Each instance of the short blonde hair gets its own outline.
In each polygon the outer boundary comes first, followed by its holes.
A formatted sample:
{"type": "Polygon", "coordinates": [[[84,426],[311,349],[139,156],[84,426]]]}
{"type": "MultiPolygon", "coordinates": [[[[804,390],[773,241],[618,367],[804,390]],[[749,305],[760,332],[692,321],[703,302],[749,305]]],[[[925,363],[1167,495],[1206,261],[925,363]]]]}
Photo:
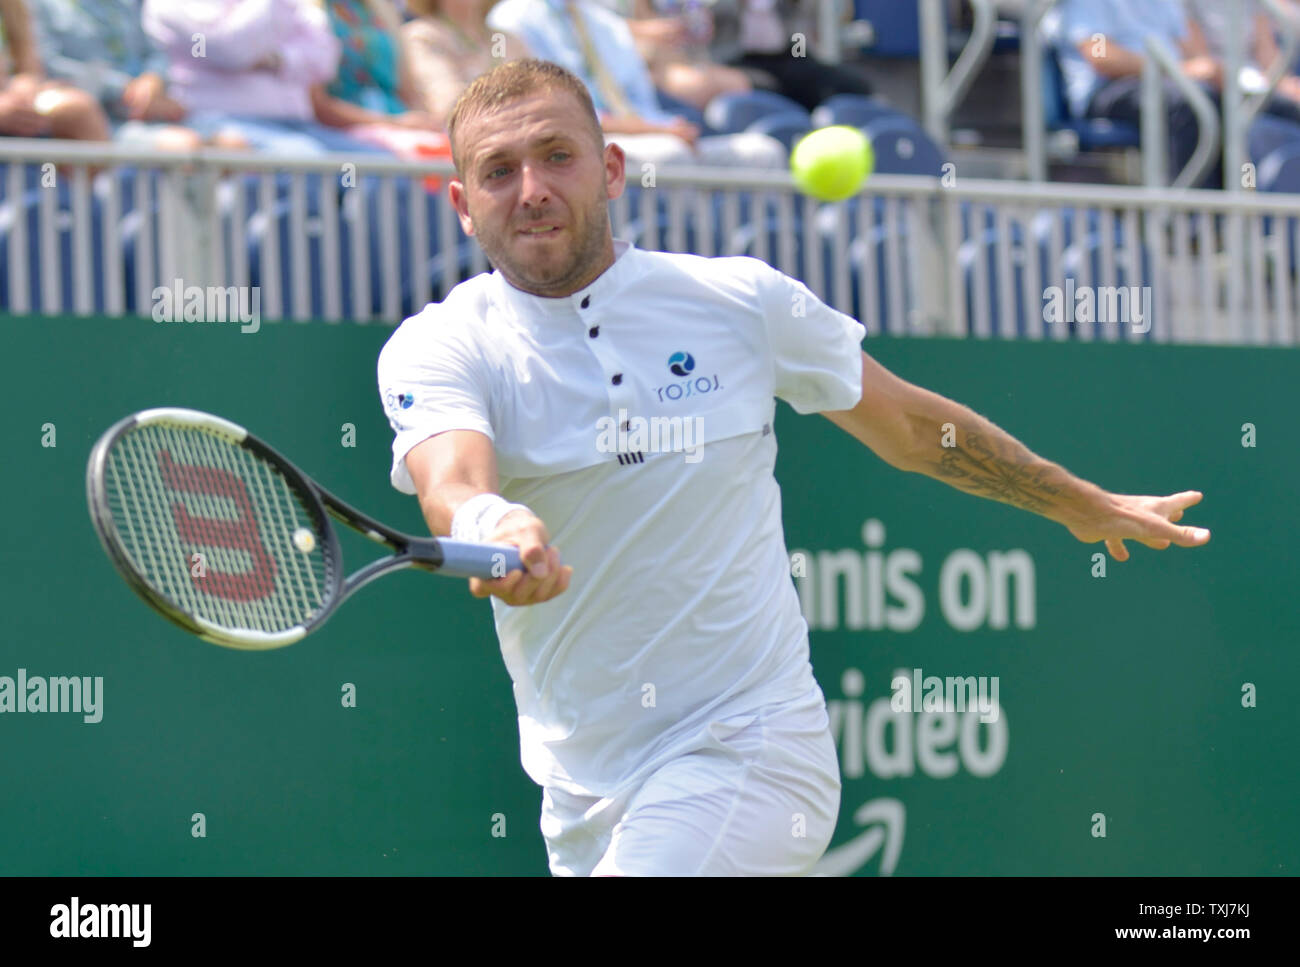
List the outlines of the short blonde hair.
{"type": "Polygon", "coordinates": [[[460,172],[460,156],[456,135],[457,128],[468,118],[492,110],[519,98],[545,90],[562,90],[575,97],[588,117],[593,138],[603,150],[604,142],[599,119],[589,91],[578,77],[560,65],[548,61],[526,58],[503,63],[476,78],[458,98],[446,123],[456,170],[460,172]]]}

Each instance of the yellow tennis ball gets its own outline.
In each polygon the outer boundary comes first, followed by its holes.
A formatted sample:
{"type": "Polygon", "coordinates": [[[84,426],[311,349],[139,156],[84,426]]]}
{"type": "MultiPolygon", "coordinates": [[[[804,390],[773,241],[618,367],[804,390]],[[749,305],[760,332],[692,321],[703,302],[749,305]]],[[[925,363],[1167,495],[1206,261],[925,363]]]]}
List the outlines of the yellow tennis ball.
{"type": "Polygon", "coordinates": [[[304,527],[297,528],[292,536],[295,546],[303,553],[309,553],[315,548],[316,542],[314,536],[310,530],[304,527]]]}
{"type": "Polygon", "coordinates": [[[874,167],[874,154],[870,141],[862,131],[851,126],[837,125],[816,130],[803,137],[795,146],[790,157],[791,172],[798,188],[803,192],[823,201],[840,201],[856,195],[874,167]]]}

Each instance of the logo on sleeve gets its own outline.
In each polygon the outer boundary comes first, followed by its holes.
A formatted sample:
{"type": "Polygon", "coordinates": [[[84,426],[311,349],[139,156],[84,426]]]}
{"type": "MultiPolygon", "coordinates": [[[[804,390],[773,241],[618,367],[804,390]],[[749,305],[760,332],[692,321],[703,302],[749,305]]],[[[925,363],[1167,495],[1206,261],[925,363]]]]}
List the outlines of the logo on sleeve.
{"type": "Polygon", "coordinates": [[[398,408],[407,409],[413,405],[414,399],[413,394],[409,393],[396,393],[394,390],[390,389],[385,392],[384,400],[386,408],[390,410],[394,410],[398,408]]]}
{"type": "Polygon", "coordinates": [[[668,369],[676,376],[686,378],[655,388],[659,402],[676,401],[720,390],[719,375],[691,377],[696,367],[696,361],[690,352],[677,351],[670,356],[667,362],[668,369]]]}

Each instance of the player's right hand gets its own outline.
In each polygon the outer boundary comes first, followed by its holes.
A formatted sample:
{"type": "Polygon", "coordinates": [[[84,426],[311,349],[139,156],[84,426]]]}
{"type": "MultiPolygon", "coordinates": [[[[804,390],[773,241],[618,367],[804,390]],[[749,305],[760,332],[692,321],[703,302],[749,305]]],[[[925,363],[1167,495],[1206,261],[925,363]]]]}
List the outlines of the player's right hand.
{"type": "Polygon", "coordinates": [[[540,519],[524,511],[515,511],[502,518],[488,542],[518,546],[525,570],[516,570],[494,580],[474,578],[469,580],[470,592],[477,597],[497,596],[510,606],[523,606],[545,602],[564,592],[568,587],[573,567],[562,565],[558,550],[550,545],[546,527],[540,519]]]}

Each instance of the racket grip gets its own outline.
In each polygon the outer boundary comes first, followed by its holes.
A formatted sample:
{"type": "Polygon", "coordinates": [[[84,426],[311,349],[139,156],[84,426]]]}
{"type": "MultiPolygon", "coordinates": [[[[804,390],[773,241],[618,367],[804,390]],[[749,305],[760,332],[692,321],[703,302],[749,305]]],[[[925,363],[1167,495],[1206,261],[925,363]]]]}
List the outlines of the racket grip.
{"type": "Polygon", "coordinates": [[[444,561],[438,572],[444,575],[458,577],[490,579],[503,577],[511,571],[523,569],[518,547],[504,544],[485,544],[448,540],[438,540],[444,561]]]}

